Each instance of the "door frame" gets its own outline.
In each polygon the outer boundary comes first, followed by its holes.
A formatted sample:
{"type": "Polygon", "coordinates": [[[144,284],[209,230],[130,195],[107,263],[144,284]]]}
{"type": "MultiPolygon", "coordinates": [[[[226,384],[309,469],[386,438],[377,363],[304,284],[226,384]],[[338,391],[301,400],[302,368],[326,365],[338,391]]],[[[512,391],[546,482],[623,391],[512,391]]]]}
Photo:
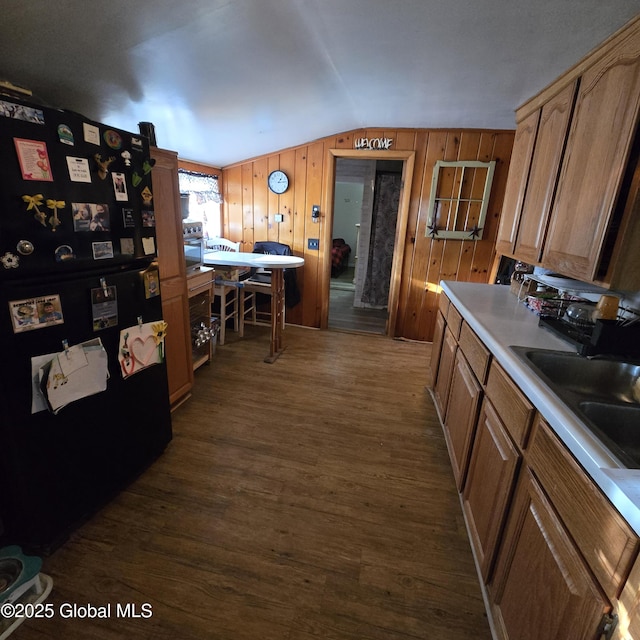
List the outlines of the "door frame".
{"type": "Polygon", "coordinates": [[[323,209],[325,213],[321,246],[324,247],[322,259],[324,267],[321,274],[321,298],[320,325],[321,329],[328,329],[330,285],[332,235],[334,208],[336,158],[382,160],[403,160],[402,182],[396,227],[388,304],[388,317],[384,335],[394,336],[397,317],[401,278],[409,210],[409,205],[414,169],[415,151],[409,150],[404,151],[398,150],[379,151],[344,149],[328,149],[326,163],[323,209]]]}

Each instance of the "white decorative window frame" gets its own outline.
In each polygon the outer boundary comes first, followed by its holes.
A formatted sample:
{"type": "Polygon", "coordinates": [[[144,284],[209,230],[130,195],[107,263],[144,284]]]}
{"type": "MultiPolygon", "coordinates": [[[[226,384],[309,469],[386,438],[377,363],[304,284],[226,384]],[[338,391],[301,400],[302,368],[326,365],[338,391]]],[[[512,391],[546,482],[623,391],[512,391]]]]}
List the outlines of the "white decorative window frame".
{"type": "Polygon", "coordinates": [[[478,161],[437,161],[434,167],[428,209],[426,236],[436,239],[482,240],[483,231],[495,167],[495,161],[484,162],[478,161]],[[464,180],[464,172],[466,168],[473,169],[486,168],[486,176],[482,198],[462,198],[462,191],[464,180]],[[438,188],[440,181],[440,173],[442,168],[461,168],[461,175],[459,182],[458,193],[448,197],[438,196],[438,188]],[[468,206],[472,203],[480,204],[480,212],[477,221],[472,227],[457,231],[457,219],[460,203],[464,203],[468,206]],[[438,216],[441,203],[446,201],[455,207],[455,212],[447,227],[438,228],[439,221],[438,216]]]}

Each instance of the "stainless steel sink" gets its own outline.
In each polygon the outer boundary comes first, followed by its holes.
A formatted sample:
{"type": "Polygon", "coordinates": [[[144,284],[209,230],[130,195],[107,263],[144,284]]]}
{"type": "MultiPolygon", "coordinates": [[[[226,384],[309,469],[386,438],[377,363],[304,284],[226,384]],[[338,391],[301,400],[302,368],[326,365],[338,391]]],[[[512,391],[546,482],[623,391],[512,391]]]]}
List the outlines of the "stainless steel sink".
{"type": "Polygon", "coordinates": [[[605,359],[589,359],[576,354],[554,351],[529,349],[525,351],[525,357],[553,383],[578,394],[607,399],[617,402],[632,403],[640,403],[640,364],[636,364],[605,359]]]}
{"type": "Polygon", "coordinates": [[[592,359],[566,352],[518,347],[510,348],[550,389],[603,444],[622,464],[632,468],[640,468],[640,364],[601,358],[592,359]]]}

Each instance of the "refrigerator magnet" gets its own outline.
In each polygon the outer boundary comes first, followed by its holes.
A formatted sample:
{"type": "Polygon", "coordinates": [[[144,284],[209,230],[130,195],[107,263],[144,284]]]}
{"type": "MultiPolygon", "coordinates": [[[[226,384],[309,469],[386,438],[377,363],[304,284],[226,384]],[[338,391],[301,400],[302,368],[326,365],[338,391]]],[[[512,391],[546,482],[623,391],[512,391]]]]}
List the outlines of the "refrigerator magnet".
{"type": "Polygon", "coordinates": [[[37,309],[35,304],[35,300],[22,300],[18,301],[9,301],[9,305],[14,333],[17,333],[38,328],[38,320],[37,309]]]}
{"type": "Polygon", "coordinates": [[[141,212],[142,218],[142,227],[155,227],[155,216],[154,211],[144,210],[141,212]]]}
{"type": "Polygon", "coordinates": [[[57,262],[63,262],[75,259],[75,254],[73,248],[69,245],[61,245],[56,248],[54,252],[55,258],[57,262]]]}
{"type": "Polygon", "coordinates": [[[46,325],[63,324],[64,320],[59,295],[51,295],[44,298],[40,298],[36,300],[36,304],[38,312],[38,318],[39,324],[46,325]]]}
{"type": "Polygon", "coordinates": [[[73,227],[75,232],[88,232],[90,229],[90,224],[92,216],[91,211],[91,205],[88,203],[71,203],[73,222],[73,227]]]}
{"type": "Polygon", "coordinates": [[[120,239],[120,251],[121,255],[130,256],[135,255],[134,239],[125,237],[120,239]]]}
{"type": "Polygon", "coordinates": [[[115,286],[106,286],[104,287],[91,289],[92,310],[93,330],[98,331],[110,327],[117,326],[118,322],[117,291],[115,286]]]}
{"type": "Polygon", "coordinates": [[[72,131],[68,125],[64,124],[60,124],[57,129],[58,135],[60,142],[67,145],[74,146],[74,137],[72,131]]]}
{"type": "Polygon", "coordinates": [[[67,156],[66,158],[70,179],[72,182],[91,183],[91,177],[89,163],[86,158],[72,157],[67,156]]]}
{"type": "Polygon", "coordinates": [[[158,296],[160,293],[159,277],[159,273],[157,269],[151,269],[143,274],[144,282],[145,298],[148,299],[158,296]]]}
{"type": "Polygon", "coordinates": [[[152,193],[148,186],[145,186],[141,193],[141,196],[143,200],[143,204],[148,207],[149,205],[150,207],[153,197],[152,193]]]}
{"type": "Polygon", "coordinates": [[[125,228],[135,228],[136,224],[135,223],[134,213],[133,209],[125,208],[122,210],[123,220],[123,224],[125,228]]]}
{"type": "Polygon", "coordinates": [[[14,333],[43,328],[49,326],[63,324],[64,320],[59,295],[52,295],[36,298],[12,301],[9,304],[13,326],[14,333]]]}
{"type": "Polygon", "coordinates": [[[16,255],[10,252],[6,252],[1,258],[0,256],[0,261],[5,269],[11,269],[19,267],[19,256],[16,255]]]}
{"type": "Polygon", "coordinates": [[[108,166],[115,161],[115,157],[112,156],[108,158],[104,159],[101,154],[94,154],[94,159],[98,167],[98,176],[103,180],[107,178],[108,172],[108,166]]]}
{"type": "Polygon", "coordinates": [[[18,104],[3,100],[0,100],[0,116],[3,117],[29,122],[33,124],[44,125],[45,121],[44,112],[40,109],[18,104]]]}
{"type": "Polygon", "coordinates": [[[89,224],[89,231],[110,231],[110,219],[109,208],[107,204],[90,204],[91,216],[91,220],[89,224]]]}
{"type": "Polygon", "coordinates": [[[16,149],[23,179],[25,180],[53,182],[46,143],[42,141],[37,141],[18,138],[14,138],[14,142],[16,149]]]}
{"type": "Polygon", "coordinates": [[[117,150],[122,147],[122,138],[119,133],[113,130],[108,130],[103,133],[103,138],[107,145],[112,149],[117,150]]]}
{"type": "Polygon", "coordinates": [[[151,255],[155,255],[156,250],[155,249],[155,240],[153,236],[148,237],[142,237],[142,243],[144,254],[148,256],[151,255]]]}
{"type": "Polygon", "coordinates": [[[106,241],[102,242],[93,242],[92,244],[93,256],[94,260],[106,259],[114,257],[113,249],[113,245],[111,241],[106,241]]]}
{"type": "Polygon", "coordinates": [[[101,144],[100,140],[99,129],[98,127],[85,122],[83,125],[83,134],[85,142],[97,145],[101,144]]]}
{"type": "Polygon", "coordinates": [[[116,201],[128,201],[128,197],[125,177],[125,173],[113,172],[112,176],[116,201]]]}

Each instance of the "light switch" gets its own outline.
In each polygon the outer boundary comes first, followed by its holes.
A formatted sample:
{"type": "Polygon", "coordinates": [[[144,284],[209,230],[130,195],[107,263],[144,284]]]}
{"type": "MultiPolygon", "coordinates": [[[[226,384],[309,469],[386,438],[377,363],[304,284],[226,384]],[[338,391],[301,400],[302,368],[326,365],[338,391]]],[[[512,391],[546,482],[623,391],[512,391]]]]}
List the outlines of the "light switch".
{"type": "Polygon", "coordinates": [[[282,222],[283,222],[283,214],[277,213],[274,217],[275,222],[279,223],[282,222]]]}

